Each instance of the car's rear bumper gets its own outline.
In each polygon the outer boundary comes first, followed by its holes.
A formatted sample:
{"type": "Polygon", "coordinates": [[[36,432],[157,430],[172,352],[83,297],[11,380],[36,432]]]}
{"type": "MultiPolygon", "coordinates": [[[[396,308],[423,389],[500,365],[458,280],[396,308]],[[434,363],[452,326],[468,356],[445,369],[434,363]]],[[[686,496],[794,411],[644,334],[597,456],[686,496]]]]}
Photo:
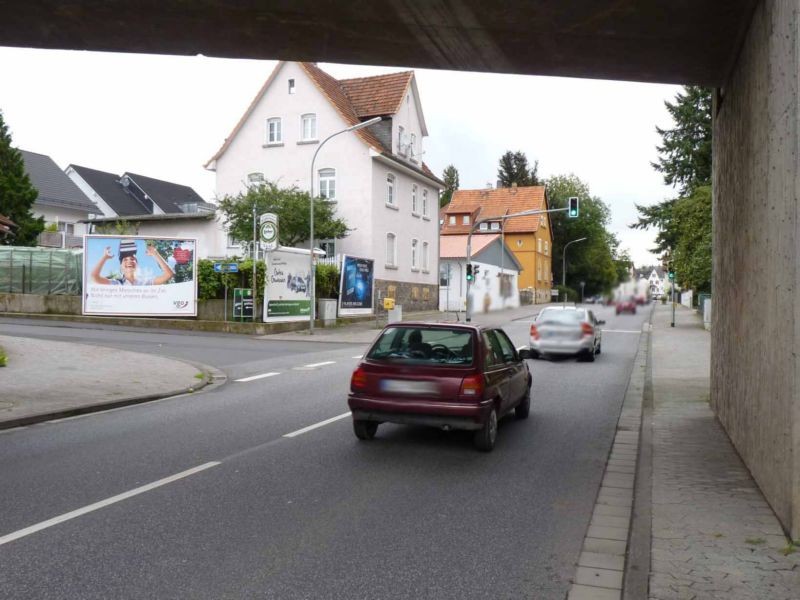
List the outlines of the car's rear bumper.
{"type": "Polygon", "coordinates": [[[493,405],[490,400],[474,403],[442,402],[419,400],[382,399],[352,394],[348,398],[348,403],[354,419],[370,421],[420,425],[453,429],[476,430],[482,427],[493,405]]]}
{"type": "Polygon", "coordinates": [[[542,354],[564,354],[569,355],[592,351],[593,347],[593,341],[591,337],[575,340],[554,341],[546,340],[531,340],[531,349],[542,354]]]}

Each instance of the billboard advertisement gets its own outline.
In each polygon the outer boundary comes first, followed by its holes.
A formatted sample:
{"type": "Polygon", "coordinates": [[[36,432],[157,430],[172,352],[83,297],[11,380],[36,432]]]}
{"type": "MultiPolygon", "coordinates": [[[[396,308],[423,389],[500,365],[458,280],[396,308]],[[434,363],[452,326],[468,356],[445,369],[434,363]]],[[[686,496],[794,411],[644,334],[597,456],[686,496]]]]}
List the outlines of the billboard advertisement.
{"type": "Polygon", "coordinates": [[[189,317],[197,315],[196,256],[196,239],[101,235],[85,235],[84,240],[83,277],[83,315],[143,316],[169,316],[189,317]]]}
{"type": "Polygon", "coordinates": [[[373,309],[374,260],[344,255],[342,262],[339,301],[339,315],[371,314],[373,309]]]}
{"type": "Polygon", "coordinates": [[[272,252],[268,256],[266,281],[265,285],[264,322],[308,320],[310,315],[310,279],[309,250],[289,248],[281,248],[272,252]]]}

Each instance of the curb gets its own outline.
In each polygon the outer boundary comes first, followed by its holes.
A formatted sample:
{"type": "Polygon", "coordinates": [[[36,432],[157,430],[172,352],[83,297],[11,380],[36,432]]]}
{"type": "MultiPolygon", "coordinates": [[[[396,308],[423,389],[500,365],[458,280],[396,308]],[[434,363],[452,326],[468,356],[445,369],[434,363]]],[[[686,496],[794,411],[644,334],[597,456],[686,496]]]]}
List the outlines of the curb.
{"type": "Polygon", "coordinates": [[[100,412],[177,396],[196,393],[209,386],[216,386],[221,385],[227,381],[227,376],[216,368],[210,366],[179,359],[170,359],[190,365],[207,375],[195,386],[151,394],[137,396],[106,402],[100,402],[88,405],[4,420],[0,420],[0,430],[11,429],[53,420],[100,412]]]}
{"type": "MultiPolygon", "coordinates": [[[[631,560],[630,551],[632,547],[638,550],[642,544],[637,513],[640,509],[639,503],[635,503],[635,490],[649,483],[642,480],[640,470],[640,433],[642,429],[644,400],[649,359],[649,346],[652,329],[653,307],[650,316],[644,323],[618,422],[614,440],[609,456],[568,594],[568,600],[622,600],[624,584],[631,585],[639,573],[640,566],[631,560]]],[[[649,572],[649,546],[646,567],[649,572]]],[[[649,574],[645,572],[645,585],[649,574]]],[[[649,536],[649,523],[646,535],[649,536]]]]}

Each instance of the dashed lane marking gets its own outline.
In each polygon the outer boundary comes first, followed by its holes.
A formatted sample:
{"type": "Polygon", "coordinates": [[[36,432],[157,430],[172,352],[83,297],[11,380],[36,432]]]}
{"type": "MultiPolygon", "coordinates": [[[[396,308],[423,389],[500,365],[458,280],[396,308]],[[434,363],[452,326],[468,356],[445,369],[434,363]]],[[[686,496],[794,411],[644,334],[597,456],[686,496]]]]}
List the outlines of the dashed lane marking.
{"type": "Polygon", "coordinates": [[[351,414],[349,411],[340,415],[320,422],[295,431],[284,435],[283,437],[290,438],[296,437],[305,433],[342,419],[350,416],[351,414]]]}
{"type": "Polygon", "coordinates": [[[335,364],[336,361],[323,361],[325,362],[314,363],[305,365],[301,367],[295,367],[295,370],[311,369],[328,365],[335,364]]]}
{"type": "Polygon", "coordinates": [[[270,372],[266,373],[233,380],[236,382],[248,382],[256,380],[270,377],[275,376],[281,374],[278,372],[270,372]]]}

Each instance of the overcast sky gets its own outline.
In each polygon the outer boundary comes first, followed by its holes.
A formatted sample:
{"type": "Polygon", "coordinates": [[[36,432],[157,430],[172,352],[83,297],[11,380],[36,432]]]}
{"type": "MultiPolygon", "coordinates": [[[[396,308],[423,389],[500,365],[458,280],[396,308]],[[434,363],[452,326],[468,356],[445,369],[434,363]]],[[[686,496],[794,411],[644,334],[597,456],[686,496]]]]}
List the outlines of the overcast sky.
{"type": "MultiPolygon", "coordinates": [[[[128,171],[191,186],[205,199],[214,200],[215,176],[202,166],[216,152],[274,67],[275,61],[264,61],[0,48],[0,106],[16,147],[51,156],[62,169],[71,163],[120,174],[128,171]]],[[[540,176],[575,173],[612,209],[612,227],[638,266],[658,262],[650,252],[655,234],[628,229],[637,214],[634,203],[651,204],[676,195],[649,164],[657,158],[656,145],[661,141],[654,128],[672,126],[663,101],[672,99],[680,88],[673,86],[559,78],[415,70],[428,130],[423,159],[438,176],[451,163],[459,169],[461,188],[479,188],[496,181],[498,158],[507,150],[523,150],[531,163],[538,159],[540,176]]],[[[319,65],[337,79],[396,71],[401,69],[328,64],[319,65]]]]}

